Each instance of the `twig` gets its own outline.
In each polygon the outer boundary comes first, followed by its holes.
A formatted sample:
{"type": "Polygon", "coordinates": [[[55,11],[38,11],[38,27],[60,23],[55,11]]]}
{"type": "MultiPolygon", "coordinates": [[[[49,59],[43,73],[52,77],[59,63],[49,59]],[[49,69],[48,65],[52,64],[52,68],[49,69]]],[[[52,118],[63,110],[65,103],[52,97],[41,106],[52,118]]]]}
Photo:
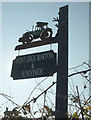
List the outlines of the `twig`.
{"type": "Polygon", "coordinates": [[[78,100],[79,104],[81,110],[82,120],[84,120],[83,107],[81,105],[79,93],[78,88],[78,86],[76,86],[78,96],[78,100]]]}
{"type": "Polygon", "coordinates": [[[69,76],[68,74],[68,77],[72,77],[71,76],[83,73],[90,71],[91,71],[91,68],[83,71],[82,71],[70,74],[69,76]]]}
{"type": "Polygon", "coordinates": [[[26,104],[28,104],[33,101],[35,103],[38,98],[48,90],[57,82],[53,82],[52,85],[51,85],[45,90],[35,98],[34,98],[30,101],[26,104]]]}
{"type": "MultiPolygon", "coordinates": [[[[58,82],[53,82],[53,84],[51,85],[45,90],[35,98],[31,99],[27,104],[28,104],[33,101],[34,102],[36,102],[37,99],[48,90],[55,84],[58,82]]],[[[87,70],[82,71],[74,73],[73,73],[67,76],[69,77],[79,74],[86,72],[91,71],[91,69],[87,69],[87,70]]],[[[64,77],[64,79],[65,79],[65,78],[64,77]]]]}
{"type": "Polygon", "coordinates": [[[8,95],[4,94],[1,94],[0,92],[0,95],[4,96],[4,97],[17,106],[20,107],[20,105],[19,105],[10,99],[8,95]]]}
{"type": "MultiPolygon", "coordinates": [[[[88,104],[87,103],[87,101],[89,101],[91,98],[91,96],[86,100],[84,105],[88,104]]],[[[89,103],[90,102],[88,102],[88,103],[89,103]]]]}
{"type": "Polygon", "coordinates": [[[36,85],[30,94],[28,98],[24,104],[26,104],[29,99],[36,88],[44,81],[48,78],[48,77],[44,79],[36,85]]]}

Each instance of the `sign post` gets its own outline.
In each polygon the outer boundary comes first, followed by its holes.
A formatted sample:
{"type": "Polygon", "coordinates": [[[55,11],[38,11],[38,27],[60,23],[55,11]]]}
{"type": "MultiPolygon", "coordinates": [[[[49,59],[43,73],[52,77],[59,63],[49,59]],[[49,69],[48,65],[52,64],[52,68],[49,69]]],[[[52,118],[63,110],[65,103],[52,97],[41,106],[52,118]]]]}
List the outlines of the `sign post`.
{"type": "Polygon", "coordinates": [[[67,99],[68,95],[68,6],[65,6],[60,8],[59,17],[58,34],[57,38],[58,42],[58,62],[57,75],[57,79],[56,94],[56,120],[65,119],[63,118],[67,119],[67,115],[68,97],[67,99]]]}
{"type": "MultiPolygon", "coordinates": [[[[67,6],[61,7],[59,10],[59,19],[53,19],[58,22],[58,31],[55,37],[52,37],[52,31],[50,28],[46,28],[43,32],[42,36],[40,36],[41,34],[37,36],[42,38],[41,41],[31,42],[33,38],[30,36],[30,34],[35,35],[36,31],[31,31],[27,33],[24,34],[23,37],[18,40],[23,42],[23,44],[16,46],[15,50],[20,50],[35,47],[49,44],[54,43],[58,43],[58,57],[57,74],[57,78],[56,95],[56,110],[55,119],[58,120],[63,119],[67,119],[67,115],[68,99],[68,4],[67,6]],[[49,32],[50,34],[50,35],[48,34],[49,32]],[[29,38],[31,37],[31,39],[29,38]]],[[[31,78],[48,76],[52,76],[56,71],[56,54],[52,51],[48,51],[50,52],[46,52],[33,54],[23,56],[19,56],[14,60],[13,61],[13,65],[11,75],[13,78],[14,79],[22,79],[31,78]]],[[[42,22],[44,25],[45,23],[42,22]]],[[[37,22],[40,23],[42,23],[41,22],[37,22]]],[[[40,30],[39,32],[40,34],[40,30]]],[[[34,38],[36,38],[35,36],[34,38]]]]}

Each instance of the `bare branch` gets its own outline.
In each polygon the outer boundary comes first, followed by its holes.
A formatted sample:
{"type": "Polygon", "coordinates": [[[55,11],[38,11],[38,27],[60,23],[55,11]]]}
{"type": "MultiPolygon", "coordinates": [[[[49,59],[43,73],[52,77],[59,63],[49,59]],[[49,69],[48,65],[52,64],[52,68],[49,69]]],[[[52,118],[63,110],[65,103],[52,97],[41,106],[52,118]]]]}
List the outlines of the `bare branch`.
{"type": "Polygon", "coordinates": [[[79,93],[78,86],[76,86],[78,96],[78,100],[81,112],[82,118],[82,120],[84,120],[83,107],[81,105],[79,93]]]}

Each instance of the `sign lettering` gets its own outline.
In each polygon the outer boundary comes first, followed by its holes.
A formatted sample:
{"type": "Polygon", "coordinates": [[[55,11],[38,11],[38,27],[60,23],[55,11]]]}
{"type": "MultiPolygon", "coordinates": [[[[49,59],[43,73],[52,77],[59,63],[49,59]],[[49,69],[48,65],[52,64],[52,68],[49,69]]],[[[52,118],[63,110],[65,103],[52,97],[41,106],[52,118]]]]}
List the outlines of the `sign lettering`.
{"type": "Polygon", "coordinates": [[[44,52],[32,54],[25,55],[21,56],[17,56],[15,60],[13,60],[12,70],[11,75],[13,78],[14,79],[21,79],[34,78],[39,77],[52,76],[56,71],[56,52],[55,54],[52,50],[50,51],[44,52]]]}

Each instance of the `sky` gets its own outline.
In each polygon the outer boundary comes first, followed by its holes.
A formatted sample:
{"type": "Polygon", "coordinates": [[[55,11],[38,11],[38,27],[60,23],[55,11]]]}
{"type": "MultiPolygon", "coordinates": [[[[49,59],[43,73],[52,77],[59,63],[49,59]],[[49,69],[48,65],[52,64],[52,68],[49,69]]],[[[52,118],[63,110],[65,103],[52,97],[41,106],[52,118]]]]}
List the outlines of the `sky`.
{"type": "MultiPolygon", "coordinates": [[[[39,82],[45,78],[42,78],[30,79],[22,80],[18,80],[14,81],[12,77],[10,77],[11,74],[12,62],[16,57],[18,54],[21,55],[29,54],[39,52],[46,51],[50,50],[50,45],[32,48],[25,50],[21,50],[20,52],[16,51],[14,51],[15,47],[15,46],[19,45],[18,40],[26,30],[30,30],[32,29],[32,25],[36,25],[36,22],[40,21],[44,21],[49,23],[49,27],[52,28],[53,34],[55,37],[57,30],[56,26],[55,28],[55,23],[53,22],[52,21],[54,17],[58,17],[59,8],[66,5],[69,5],[69,33],[68,31],[69,37],[69,42],[68,46],[69,50],[69,65],[68,63],[69,68],[71,68],[79,65],[86,61],[89,61],[89,3],[87,2],[42,2],[2,2],[2,48],[1,69],[2,67],[1,74],[1,80],[2,86],[0,91],[8,95],[12,96],[14,101],[18,104],[22,105],[26,100],[33,89],[36,85],[36,82],[39,82]]],[[[56,81],[56,74],[54,74],[53,77],[49,77],[42,85],[44,89],[48,87],[53,81],[56,81]]],[[[80,88],[83,84],[83,81],[75,80],[74,83],[80,86],[80,88]]],[[[57,48],[58,50],[57,44],[53,44],[52,48],[57,54],[57,48]]],[[[9,103],[3,105],[5,111],[5,107],[8,106],[12,109],[12,105],[9,103]]],[[[37,96],[41,91],[37,90],[36,90],[33,96],[37,96]]],[[[43,102],[44,101],[40,99],[40,101],[42,101],[43,102]]],[[[5,101],[2,102],[6,102],[6,99],[5,101]]],[[[55,101],[54,98],[53,101],[55,101]]]]}

